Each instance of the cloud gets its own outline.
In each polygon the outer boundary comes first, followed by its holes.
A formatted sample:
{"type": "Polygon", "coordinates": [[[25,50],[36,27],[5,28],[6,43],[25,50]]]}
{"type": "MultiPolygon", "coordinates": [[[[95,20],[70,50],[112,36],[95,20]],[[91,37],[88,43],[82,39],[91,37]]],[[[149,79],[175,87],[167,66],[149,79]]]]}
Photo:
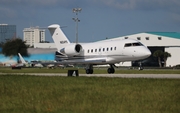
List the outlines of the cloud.
{"type": "Polygon", "coordinates": [[[17,6],[23,6],[21,5],[30,6],[38,6],[39,8],[48,7],[64,7],[64,8],[76,6],[84,7],[89,6],[89,7],[96,6],[101,6],[113,8],[127,10],[137,10],[135,9],[142,10],[155,10],[159,9],[175,11],[176,10],[180,10],[180,0],[90,0],[92,1],[88,0],[67,0],[1,0],[0,3],[3,7],[3,5],[16,7],[17,6]]]}
{"type": "Polygon", "coordinates": [[[9,8],[0,7],[0,15],[1,13],[0,17],[2,18],[6,17],[11,18],[17,17],[17,12],[9,8]]]}
{"type": "Polygon", "coordinates": [[[108,7],[124,10],[162,10],[174,12],[180,11],[180,1],[178,0],[94,0],[94,2],[98,2],[103,4],[108,7]]]}
{"type": "Polygon", "coordinates": [[[80,6],[83,2],[84,4],[84,1],[76,0],[71,1],[73,0],[1,0],[0,3],[2,6],[11,6],[15,7],[22,6],[22,5],[28,7],[35,7],[40,8],[53,7],[51,8],[56,7],[63,7],[65,8],[73,5],[73,4],[77,5],[75,4],[80,4],[80,6]]]}
{"type": "Polygon", "coordinates": [[[177,23],[175,24],[179,26],[180,24],[180,15],[178,14],[174,14],[176,13],[172,14],[171,13],[171,18],[175,21],[172,21],[177,23]]]}
{"type": "Polygon", "coordinates": [[[105,5],[105,7],[110,7],[118,9],[125,9],[123,10],[130,9],[134,9],[135,5],[136,6],[135,2],[136,4],[136,0],[119,0],[121,1],[115,0],[95,0],[92,2],[97,3],[103,5],[105,5]]]}
{"type": "MultiPolygon", "coordinates": [[[[86,0],[82,0],[85,2],[83,2],[80,0],[74,0],[76,1],[72,4],[76,3],[81,5],[82,3],[82,6],[86,7],[87,6],[92,7],[96,6],[100,6],[104,8],[109,8],[117,10],[133,10],[148,11],[152,11],[161,10],[165,11],[172,12],[180,13],[180,0],[90,0],[92,1],[86,0]]],[[[68,4],[71,1],[67,0],[66,0],[68,4]]]]}
{"type": "Polygon", "coordinates": [[[0,13],[8,17],[10,16],[14,16],[18,15],[15,13],[23,13],[23,11],[26,12],[33,13],[39,10],[39,9],[43,10],[56,9],[62,9],[62,8],[70,10],[75,7],[83,7],[81,8],[87,7],[91,8],[96,7],[104,8],[108,9],[108,8],[116,10],[127,11],[125,10],[132,11],[136,10],[141,11],[154,11],[161,10],[167,12],[174,13],[179,15],[180,13],[180,0],[82,0],[84,1],[80,0],[0,0],[0,13]],[[9,12],[7,13],[2,13],[4,12],[9,12]]]}

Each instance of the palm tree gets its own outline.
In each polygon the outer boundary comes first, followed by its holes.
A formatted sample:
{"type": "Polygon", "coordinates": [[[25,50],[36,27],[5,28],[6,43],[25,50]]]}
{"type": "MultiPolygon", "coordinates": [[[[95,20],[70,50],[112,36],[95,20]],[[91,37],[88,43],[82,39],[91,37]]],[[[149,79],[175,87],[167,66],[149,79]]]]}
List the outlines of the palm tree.
{"type": "Polygon", "coordinates": [[[164,52],[163,55],[164,63],[164,67],[166,67],[167,59],[169,57],[171,57],[171,54],[167,52],[164,52]]]}
{"type": "Polygon", "coordinates": [[[158,58],[158,62],[160,67],[162,67],[161,60],[162,54],[163,56],[163,51],[161,50],[156,50],[153,54],[153,56],[158,58]]]}

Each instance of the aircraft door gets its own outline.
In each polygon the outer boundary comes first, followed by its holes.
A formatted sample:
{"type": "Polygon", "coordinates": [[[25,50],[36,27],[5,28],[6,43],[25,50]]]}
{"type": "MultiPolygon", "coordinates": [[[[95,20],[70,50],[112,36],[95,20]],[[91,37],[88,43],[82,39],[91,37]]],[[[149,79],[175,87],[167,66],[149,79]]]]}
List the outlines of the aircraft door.
{"type": "Polygon", "coordinates": [[[122,55],[127,57],[126,58],[126,59],[130,59],[129,60],[135,57],[134,55],[136,52],[134,48],[131,43],[126,43],[128,44],[125,44],[122,51],[122,55]]]}

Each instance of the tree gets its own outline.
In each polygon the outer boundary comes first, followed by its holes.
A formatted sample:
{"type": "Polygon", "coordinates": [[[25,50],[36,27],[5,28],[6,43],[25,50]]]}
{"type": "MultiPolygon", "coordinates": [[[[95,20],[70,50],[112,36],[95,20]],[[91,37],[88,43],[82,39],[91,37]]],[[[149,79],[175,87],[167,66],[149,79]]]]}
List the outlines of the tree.
{"type": "Polygon", "coordinates": [[[2,41],[0,44],[0,47],[3,47],[4,43],[2,41]]]}
{"type": "Polygon", "coordinates": [[[164,67],[166,67],[167,59],[169,57],[171,57],[171,54],[167,52],[164,52],[163,55],[164,63],[164,67]]]}
{"type": "Polygon", "coordinates": [[[0,53],[2,53],[2,48],[4,43],[2,41],[0,44],[0,53]]]}
{"type": "Polygon", "coordinates": [[[153,56],[158,58],[158,62],[160,67],[162,67],[161,60],[162,54],[163,56],[163,51],[161,50],[156,50],[153,54],[153,56]]]}
{"type": "Polygon", "coordinates": [[[19,53],[23,56],[29,56],[28,52],[27,51],[28,46],[26,46],[24,40],[23,42],[20,38],[16,38],[16,39],[9,40],[3,44],[2,53],[6,56],[18,56],[18,52],[19,53]]]}
{"type": "Polygon", "coordinates": [[[161,60],[162,57],[164,61],[164,67],[166,67],[167,59],[169,57],[171,57],[171,54],[167,52],[164,52],[160,50],[158,50],[154,52],[153,55],[153,56],[158,58],[158,62],[160,67],[162,67],[161,60]]]}

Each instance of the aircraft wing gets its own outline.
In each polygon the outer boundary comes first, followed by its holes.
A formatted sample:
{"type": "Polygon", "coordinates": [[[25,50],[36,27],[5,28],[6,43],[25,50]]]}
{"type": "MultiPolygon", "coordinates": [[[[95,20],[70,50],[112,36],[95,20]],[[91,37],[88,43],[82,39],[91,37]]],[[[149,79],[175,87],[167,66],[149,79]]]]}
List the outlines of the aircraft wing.
{"type": "MultiPolygon", "coordinates": [[[[106,58],[91,58],[89,59],[78,59],[64,60],[59,62],[59,63],[64,64],[103,64],[104,63],[105,65],[106,61],[106,58]]],[[[57,61],[57,63],[58,63],[58,62],[57,61]]]]}
{"type": "Polygon", "coordinates": [[[52,62],[54,61],[50,62],[43,62],[39,61],[41,62],[35,62],[32,64],[43,64],[41,65],[46,66],[52,64],[60,64],[60,62],[52,62]]]}

